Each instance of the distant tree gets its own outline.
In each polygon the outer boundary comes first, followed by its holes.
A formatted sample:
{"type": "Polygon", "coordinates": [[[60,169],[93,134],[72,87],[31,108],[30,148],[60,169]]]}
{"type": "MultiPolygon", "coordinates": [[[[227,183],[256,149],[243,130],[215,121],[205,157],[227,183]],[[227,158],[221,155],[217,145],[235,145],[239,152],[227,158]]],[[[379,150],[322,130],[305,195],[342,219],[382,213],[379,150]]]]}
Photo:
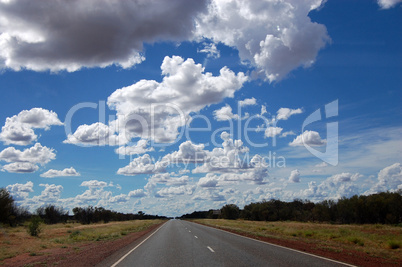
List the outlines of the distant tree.
{"type": "Polygon", "coordinates": [[[239,218],[240,214],[240,210],[238,206],[234,204],[227,204],[221,208],[221,214],[222,218],[227,219],[229,219],[234,220],[239,218]]]}
{"type": "Polygon", "coordinates": [[[48,206],[41,207],[37,209],[36,213],[43,219],[46,224],[54,224],[67,221],[69,212],[63,209],[62,207],[58,207],[54,205],[46,205],[48,206]]]}

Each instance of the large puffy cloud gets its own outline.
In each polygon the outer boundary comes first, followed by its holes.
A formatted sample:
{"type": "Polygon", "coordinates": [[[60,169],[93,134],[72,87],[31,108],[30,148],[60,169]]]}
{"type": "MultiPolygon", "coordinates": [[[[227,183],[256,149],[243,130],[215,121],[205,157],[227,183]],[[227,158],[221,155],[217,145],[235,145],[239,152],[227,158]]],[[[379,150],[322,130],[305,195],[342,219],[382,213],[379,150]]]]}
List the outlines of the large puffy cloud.
{"type": "Polygon", "coordinates": [[[164,163],[162,162],[157,162],[147,154],[142,155],[144,156],[140,156],[134,159],[126,166],[119,169],[118,169],[117,173],[122,175],[131,176],[129,175],[148,174],[152,174],[156,173],[165,172],[166,171],[166,167],[164,163]]]}
{"type": "Polygon", "coordinates": [[[194,26],[193,17],[200,11],[205,10],[206,0],[192,0],[152,1],[146,0],[116,1],[100,0],[78,1],[56,1],[50,2],[42,0],[33,2],[29,0],[0,1],[0,66],[19,70],[23,68],[39,71],[46,70],[57,71],[61,70],[74,71],[84,67],[103,67],[114,64],[127,68],[139,63],[145,59],[140,53],[144,42],[153,42],[161,40],[179,41],[191,38],[194,26]]]}
{"type": "Polygon", "coordinates": [[[322,146],[326,144],[326,140],[321,139],[321,138],[318,132],[306,130],[302,134],[298,136],[290,143],[288,144],[291,146],[302,146],[306,145],[311,146],[322,146]]]}
{"type": "Polygon", "coordinates": [[[73,167],[69,167],[71,168],[66,168],[62,170],[57,170],[51,169],[40,175],[41,177],[50,178],[58,177],[73,176],[80,176],[80,173],[76,171],[73,167]]]}
{"type": "Polygon", "coordinates": [[[312,22],[308,16],[309,12],[320,7],[323,0],[308,0],[304,1],[294,0],[281,1],[277,0],[265,1],[231,0],[227,1],[219,0],[212,0],[207,11],[196,19],[196,34],[201,37],[209,38],[216,42],[221,42],[227,45],[238,49],[241,60],[251,62],[257,69],[257,73],[270,81],[282,79],[292,70],[300,66],[310,66],[314,61],[319,50],[325,46],[329,39],[325,26],[312,22]]]}
{"type": "Polygon", "coordinates": [[[16,149],[13,147],[9,147],[0,152],[0,160],[8,162],[24,162],[35,163],[43,165],[56,158],[56,154],[55,156],[54,150],[40,144],[41,143],[36,143],[34,146],[23,150],[23,151],[16,149]]]}
{"type": "Polygon", "coordinates": [[[221,102],[225,97],[233,97],[235,92],[241,88],[243,83],[247,81],[247,77],[241,72],[237,74],[225,67],[221,69],[219,76],[214,76],[210,73],[204,73],[204,69],[201,64],[196,64],[192,58],[185,60],[177,55],[172,57],[165,57],[161,66],[162,72],[164,76],[162,82],[150,80],[142,80],[130,86],[119,89],[110,95],[108,99],[109,108],[117,110],[117,120],[111,123],[117,130],[121,139],[128,141],[135,137],[140,137],[144,139],[151,139],[157,142],[166,143],[174,141],[179,134],[178,128],[184,126],[188,121],[190,112],[197,112],[203,108],[212,104],[221,102]]]}
{"type": "Polygon", "coordinates": [[[51,125],[62,125],[56,113],[42,108],[33,108],[30,110],[22,110],[19,114],[12,117],[7,118],[5,124],[2,128],[2,130],[0,133],[0,140],[7,144],[23,145],[27,145],[34,141],[38,138],[32,129],[37,128],[49,130],[51,125]]]}
{"type": "Polygon", "coordinates": [[[11,163],[4,166],[3,165],[3,169],[9,172],[24,173],[35,172],[39,168],[36,164],[44,165],[51,161],[55,159],[56,156],[53,149],[51,149],[38,143],[37,142],[34,146],[23,150],[23,151],[16,149],[13,147],[9,147],[0,152],[0,160],[5,161],[11,163]]]}
{"type": "Polygon", "coordinates": [[[383,9],[388,9],[393,7],[400,3],[402,3],[402,0],[379,0],[377,1],[379,6],[383,9]]]}

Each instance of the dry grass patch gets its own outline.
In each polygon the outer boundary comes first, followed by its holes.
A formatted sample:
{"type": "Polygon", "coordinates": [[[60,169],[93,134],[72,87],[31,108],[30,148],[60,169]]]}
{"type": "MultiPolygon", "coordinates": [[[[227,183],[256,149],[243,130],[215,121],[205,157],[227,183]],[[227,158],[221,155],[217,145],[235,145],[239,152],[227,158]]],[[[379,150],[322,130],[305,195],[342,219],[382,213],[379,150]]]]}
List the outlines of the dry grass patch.
{"type": "Polygon", "coordinates": [[[124,236],[130,233],[144,230],[156,224],[163,222],[162,220],[134,220],[136,221],[112,222],[106,224],[102,223],[86,225],[75,223],[48,225],[42,224],[42,231],[38,237],[33,237],[28,234],[25,226],[21,226],[13,228],[7,227],[0,228],[0,264],[5,259],[14,257],[18,255],[27,253],[32,256],[47,254],[49,250],[55,248],[75,248],[77,244],[85,242],[105,240],[113,240],[124,236]]]}
{"type": "Polygon", "coordinates": [[[302,241],[308,243],[313,243],[319,247],[329,251],[355,250],[363,252],[371,256],[390,259],[402,260],[402,227],[398,226],[382,225],[339,225],[319,223],[285,222],[266,222],[235,220],[223,220],[202,219],[193,221],[229,230],[234,230],[241,233],[284,240],[291,240],[302,241]]]}

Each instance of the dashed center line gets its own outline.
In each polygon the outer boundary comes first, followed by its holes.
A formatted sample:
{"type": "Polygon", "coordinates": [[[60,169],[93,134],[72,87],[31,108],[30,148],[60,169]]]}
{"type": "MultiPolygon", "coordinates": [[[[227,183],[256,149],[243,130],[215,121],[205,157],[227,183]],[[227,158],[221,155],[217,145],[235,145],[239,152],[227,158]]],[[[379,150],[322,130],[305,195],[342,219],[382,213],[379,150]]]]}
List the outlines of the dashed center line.
{"type": "Polygon", "coordinates": [[[215,253],[215,252],[211,247],[207,246],[207,247],[211,252],[215,253]]]}
{"type": "Polygon", "coordinates": [[[194,237],[198,239],[197,235],[196,237],[195,235],[194,237]]]}

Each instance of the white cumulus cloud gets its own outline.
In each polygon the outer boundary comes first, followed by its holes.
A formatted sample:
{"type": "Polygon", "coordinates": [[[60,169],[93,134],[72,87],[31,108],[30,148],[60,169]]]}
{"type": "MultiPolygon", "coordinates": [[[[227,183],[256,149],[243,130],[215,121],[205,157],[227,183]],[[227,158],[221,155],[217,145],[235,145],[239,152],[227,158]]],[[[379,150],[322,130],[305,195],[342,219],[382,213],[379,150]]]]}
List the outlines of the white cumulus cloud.
{"type": "Polygon", "coordinates": [[[229,105],[225,105],[225,106],[219,109],[214,111],[214,118],[218,121],[225,121],[234,119],[235,120],[239,119],[239,115],[237,114],[233,114],[232,109],[229,105]]]}
{"type": "Polygon", "coordinates": [[[5,149],[0,152],[0,160],[5,161],[11,163],[4,166],[3,165],[3,169],[10,172],[24,173],[25,172],[34,172],[39,168],[36,164],[44,165],[56,158],[56,153],[55,155],[54,150],[40,144],[41,143],[36,143],[35,145],[22,151],[14,148],[15,147],[9,147],[5,149]]]}
{"type": "Polygon", "coordinates": [[[252,98],[250,98],[239,101],[240,106],[243,106],[241,107],[251,105],[256,105],[256,100],[253,96],[252,98]]]}
{"type": "Polygon", "coordinates": [[[299,183],[300,181],[300,171],[296,169],[294,170],[292,170],[288,180],[291,182],[295,183],[299,183]]]}
{"type": "Polygon", "coordinates": [[[286,120],[291,116],[297,114],[301,114],[303,112],[302,109],[298,108],[299,109],[280,108],[277,112],[277,115],[276,119],[279,120],[286,120]]]}
{"type": "Polygon", "coordinates": [[[24,145],[28,145],[34,141],[39,137],[34,133],[33,128],[49,130],[51,125],[64,125],[58,118],[57,113],[41,108],[33,108],[30,110],[22,110],[19,114],[12,117],[8,117],[0,133],[0,140],[7,144],[24,145]]]}
{"type": "Polygon", "coordinates": [[[300,66],[309,66],[313,64],[318,52],[330,40],[325,26],[311,21],[308,15],[311,11],[319,8],[324,1],[316,0],[308,0],[304,1],[294,0],[278,1],[280,0],[268,1],[258,0],[254,1],[242,0],[232,0],[228,1],[218,0],[212,0],[207,11],[197,17],[196,22],[196,35],[211,39],[216,43],[221,42],[227,45],[238,49],[241,60],[249,62],[255,66],[258,74],[272,82],[283,78],[292,70],[300,66]]]}
{"type": "Polygon", "coordinates": [[[400,3],[402,3],[402,0],[379,0],[377,1],[379,6],[383,9],[388,9],[393,7],[399,4],[400,3]]]}
{"type": "Polygon", "coordinates": [[[268,127],[267,129],[266,127],[265,133],[265,137],[274,137],[282,133],[283,128],[279,127],[268,127]]]}
{"type": "Polygon", "coordinates": [[[326,140],[322,140],[318,132],[306,130],[302,134],[298,136],[290,143],[288,144],[291,146],[302,146],[306,145],[311,146],[322,146],[326,144],[326,140]]]}
{"type": "Polygon", "coordinates": [[[194,27],[193,17],[199,12],[205,9],[206,1],[200,0],[173,0],[168,2],[164,1],[133,0],[121,1],[96,0],[78,1],[55,1],[51,3],[43,0],[35,1],[34,6],[30,0],[0,1],[0,48],[0,66],[4,68],[10,68],[14,70],[27,69],[38,71],[48,70],[55,71],[63,70],[74,71],[84,67],[104,67],[115,64],[124,68],[128,68],[143,61],[141,53],[144,43],[151,43],[162,40],[175,41],[181,41],[191,38],[194,27]]]}
{"type": "Polygon", "coordinates": [[[135,137],[139,137],[145,139],[151,139],[161,143],[168,143],[174,141],[179,134],[178,128],[184,126],[188,122],[190,113],[199,111],[203,108],[212,104],[221,102],[226,97],[233,97],[235,92],[240,89],[247,78],[242,72],[236,74],[226,67],[222,68],[218,76],[214,76],[210,73],[205,73],[201,64],[196,64],[192,58],[185,60],[177,55],[172,57],[165,57],[161,66],[163,78],[162,82],[158,82],[153,80],[142,80],[130,86],[119,89],[110,95],[107,102],[110,108],[117,111],[117,120],[111,123],[111,125],[116,124],[120,135],[128,141],[135,137]],[[150,126],[154,127],[152,132],[150,126]]]}
{"type": "Polygon", "coordinates": [[[159,162],[155,162],[153,158],[147,154],[142,155],[144,156],[140,156],[134,159],[126,166],[118,169],[117,173],[119,174],[128,176],[140,174],[151,174],[163,172],[167,171],[163,163],[159,162]]]}
{"type": "Polygon", "coordinates": [[[41,177],[50,178],[58,177],[73,176],[80,176],[80,173],[76,171],[73,167],[69,167],[71,168],[66,168],[62,170],[57,170],[51,169],[40,175],[41,177]]]}

